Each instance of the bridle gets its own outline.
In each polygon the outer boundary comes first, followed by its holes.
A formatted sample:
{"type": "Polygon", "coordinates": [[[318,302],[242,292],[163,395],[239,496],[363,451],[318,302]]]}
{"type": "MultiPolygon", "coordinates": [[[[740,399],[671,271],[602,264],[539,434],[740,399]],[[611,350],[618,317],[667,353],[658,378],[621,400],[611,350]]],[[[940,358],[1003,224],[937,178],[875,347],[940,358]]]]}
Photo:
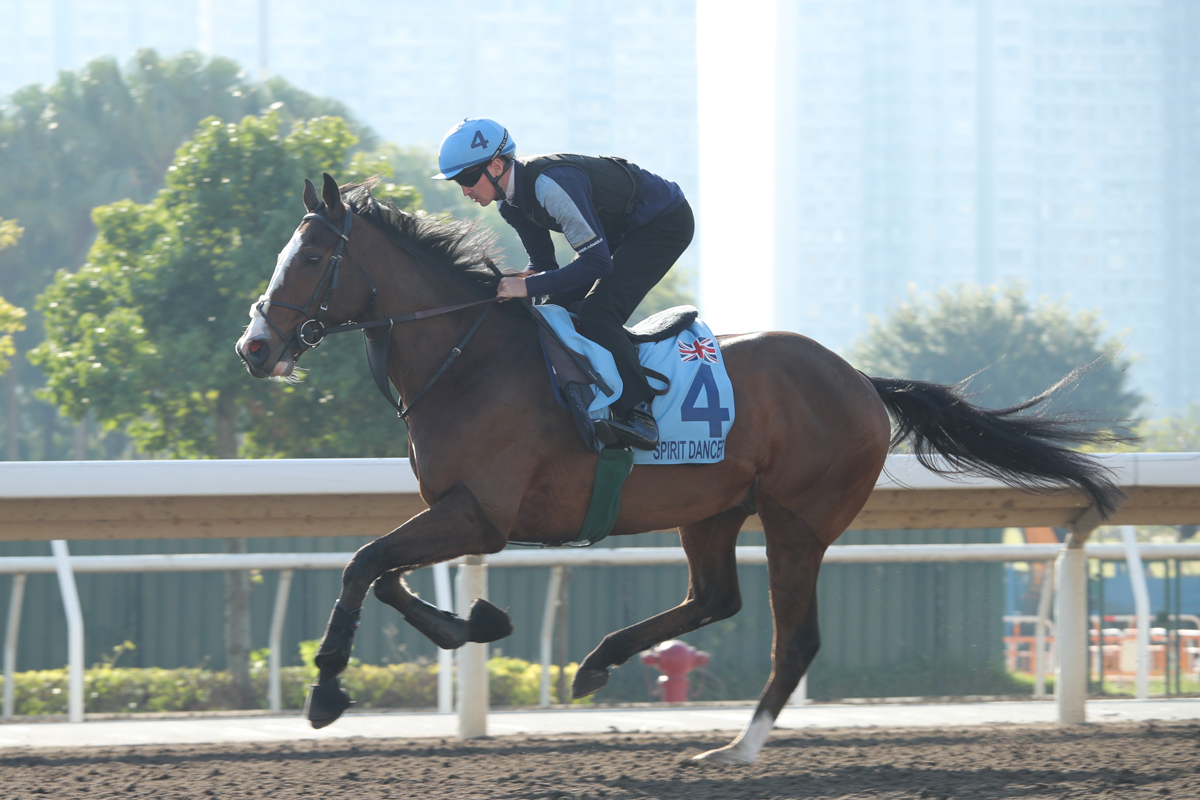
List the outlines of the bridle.
{"type": "MultiPolygon", "coordinates": [[[[373,305],[378,293],[363,265],[355,259],[370,288],[370,295],[362,311],[348,323],[326,328],[320,321],[321,314],[327,311],[332,294],[337,285],[345,248],[348,244],[354,213],[347,205],[344,226],[340,229],[322,213],[307,213],[301,221],[317,220],[335,232],[339,238],[325,271],[309,302],[304,307],[260,298],[255,307],[271,328],[285,343],[286,347],[294,351],[293,363],[306,351],[316,348],[327,335],[363,329],[369,366],[373,377],[382,394],[397,411],[400,418],[406,420],[411,410],[448,368],[475,334],[499,297],[433,309],[416,311],[408,314],[363,322],[357,322],[373,305]],[[393,324],[432,317],[484,304],[488,305],[466,334],[435,373],[407,406],[392,397],[387,374],[387,356],[391,339],[390,332],[393,324]],[[267,315],[265,304],[275,305],[297,311],[305,316],[305,320],[298,324],[289,338],[267,315]],[[387,332],[373,339],[366,336],[367,329],[387,326],[387,332]],[[310,316],[307,309],[319,301],[316,315],[310,316]]],[[[484,262],[499,278],[500,272],[488,258],[484,262]]]]}
{"type": "MultiPolygon", "coordinates": [[[[268,324],[294,353],[293,361],[297,360],[304,351],[317,347],[321,343],[327,331],[320,323],[321,314],[327,311],[332,292],[337,286],[344,249],[348,244],[354,213],[346,207],[345,221],[341,230],[323,214],[307,213],[301,221],[316,220],[333,230],[339,237],[333,253],[328,262],[325,272],[317,285],[309,302],[303,307],[279,301],[268,301],[265,296],[260,299],[255,307],[268,324]],[[305,320],[295,327],[290,338],[267,316],[265,307],[268,303],[297,311],[305,316],[305,320]],[[319,304],[315,315],[310,316],[307,309],[319,300],[319,304]],[[325,281],[332,276],[327,286],[325,281]]],[[[366,272],[360,264],[361,269],[371,289],[370,297],[363,311],[355,319],[361,318],[374,301],[377,291],[366,272]]]]}

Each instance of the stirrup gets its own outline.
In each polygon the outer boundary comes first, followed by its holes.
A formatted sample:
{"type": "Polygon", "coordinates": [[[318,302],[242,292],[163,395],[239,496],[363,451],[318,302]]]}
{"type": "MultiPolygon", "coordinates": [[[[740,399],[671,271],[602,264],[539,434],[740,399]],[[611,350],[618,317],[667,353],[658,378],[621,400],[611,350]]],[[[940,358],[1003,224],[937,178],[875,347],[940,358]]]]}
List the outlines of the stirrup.
{"type": "Polygon", "coordinates": [[[622,420],[611,419],[595,421],[594,425],[597,438],[606,445],[621,444],[644,450],[655,450],[659,442],[659,431],[648,404],[643,402],[630,411],[622,420]]]}

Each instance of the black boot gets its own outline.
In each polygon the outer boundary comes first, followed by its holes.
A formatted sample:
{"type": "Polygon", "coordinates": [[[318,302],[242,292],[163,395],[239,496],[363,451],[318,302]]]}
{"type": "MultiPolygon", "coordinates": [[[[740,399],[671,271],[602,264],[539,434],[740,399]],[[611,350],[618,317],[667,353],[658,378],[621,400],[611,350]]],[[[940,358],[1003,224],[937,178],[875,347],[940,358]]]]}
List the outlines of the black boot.
{"type": "Polygon", "coordinates": [[[648,402],[642,402],[629,411],[621,420],[612,419],[595,421],[596,436],[606,445],[621,444],[644,450],[655,450],[659,441],[658,429],[648,402]]]}
{"type": "Polygon", "coordinates": [[[304,708],[305,715],[315,729],[323,728],[334,721],[353,703],[347,691],[341,687],[337,677],[345,668],[349,662],[354,634],[358,626],[361,609],[347,610],[340,602],[336,603],[314,661],[320,672],[317,682],[310,685],[304,708]]]}

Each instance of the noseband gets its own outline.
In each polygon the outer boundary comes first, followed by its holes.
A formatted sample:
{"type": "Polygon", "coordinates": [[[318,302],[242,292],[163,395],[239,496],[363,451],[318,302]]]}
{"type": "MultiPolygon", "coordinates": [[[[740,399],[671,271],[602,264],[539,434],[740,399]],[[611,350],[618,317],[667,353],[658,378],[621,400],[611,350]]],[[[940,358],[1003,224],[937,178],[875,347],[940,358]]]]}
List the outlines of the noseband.
{"type": "MultiPolygon", "coordinates": [[[[264,306],[269,301],[261,299],[255,307],[270,326],[295,352],[294,360],[298,359],[302,353],[319,345],[327,332],[319,319],[327,309],[333,291],[337,286],[344,249],[348,244],[354,213],[347,206],[344,225],[341,230],[324,215],[315,213],[306,214],[301,221],[316,220],[333,230],[339,237],[326,269],[309,302],[303,307],[278,301],[270,301],[271,304],[298,311],[307,318],[294,329],[292,337],[287,337],[269,317],[264,306]],[[319,301],[316,315],[309,316],[308,307],[319,301]]],[[[360,318],[370,307],[378,292],[364,269],[363,273],[371,289],[370,297],[363,311],[355,319],[360,318]]]]}

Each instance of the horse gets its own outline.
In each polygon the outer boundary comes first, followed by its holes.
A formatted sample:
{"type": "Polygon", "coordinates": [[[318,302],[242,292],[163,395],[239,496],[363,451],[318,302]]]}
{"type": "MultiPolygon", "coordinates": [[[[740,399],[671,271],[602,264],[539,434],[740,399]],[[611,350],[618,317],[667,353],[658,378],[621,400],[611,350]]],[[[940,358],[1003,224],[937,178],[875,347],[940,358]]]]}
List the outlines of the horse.
{"type": "MultiPolygon", "coordinates": [[[[408,456],[428,508],[357,551],[344,569],[341,590],[314,662],[320,673],[309,694],[305,712],[314,728],[330,724],[352,701],[337,679],[349,661],[358,615],[369,590],[444,649],[503,637],[513,630],[505,612],[477,599],[467,620],[437,609],[415,595],[402,580],[407,572],[463,556],[499,553],[509,542],[557,545],[575,538],[588,508],[597,459],[578,434],[570,413],[555,401],[530,309],[517,301],[494,304],[499,272],[490,261],[492,241],[471,224],[410,214],[371,197],[371,182],[341,186],[326,173],[320,194],[307,178],[302,197],[306,211],[234,349],[255,378],[294,379],[297,359],[331,333],[362,329],[373,343],[389,345],[385,374],[400,396],[394,403],[408,423],[408,456]]],[[[1103,439],[1076,416],[1042,413],[1044,403],[1064,382],[1018,406],[992,411],[967,402],[960,387],[868,376],[810,338],[785,331],[718,336],[736,398],[737,416],[728,434],[724,460],[709,465],[635,465],[623,488],[613,536],[676,529],[689,566],[688,593],[679,605],[607,636],[582,661],[571,687],[576,699],[601,690],[614,669],[642,650],[736,614],[741,606],[734,549],[744,521],[757,512],[765,535],[773,624],[772,670],[749,723],[730,744],[695,756],[699,761],[751,764],[820,646],[816,586],[823,555],[865,505],[891,450],[905,441],[927,467],[951,475],[982,474],[1028,490],[1080,490],[1103,517],[1116,508],[1122,494],[1099,463],[1069,446],[1103,439]]]]}

